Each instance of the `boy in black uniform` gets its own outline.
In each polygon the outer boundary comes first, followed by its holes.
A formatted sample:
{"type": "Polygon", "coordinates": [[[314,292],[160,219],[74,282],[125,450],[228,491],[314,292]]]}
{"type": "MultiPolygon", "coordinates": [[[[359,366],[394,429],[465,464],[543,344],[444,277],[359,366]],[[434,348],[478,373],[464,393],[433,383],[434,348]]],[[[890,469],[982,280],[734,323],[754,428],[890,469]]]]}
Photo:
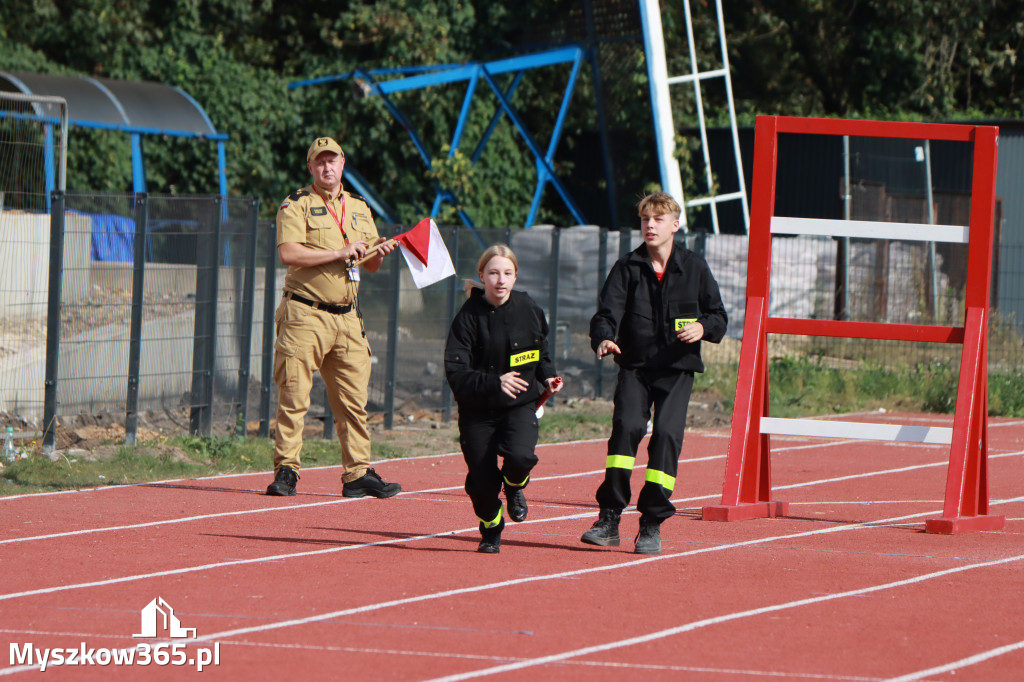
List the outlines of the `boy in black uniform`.
{"type": "Polygon", "coordinates": [[[517,523],[526,520],[528,509],[523,490],[538,459],[534,451],[539,433],[535,412],[542,385],[553,394],[561,388],[548,349],[548,327],[543,311],[527,294],[512,290],[517,274],[517,260],[511,249],[502,243],[486,249],[478,263],[478,273],[485,288],[474,288],[452,323],[445,350],[445,372],[458,406],[460,442],[468,470],[465,486],[480,524],[481,539],[478,552],[499,553],[504,520],[499,492],[504,488],[510,518],[517,523]],[[500,469],[497,460],[499,454],[504,459],[500,469]]]}
{"type": "Polygon", "coordinates": [[[642,554],[661,553],[660,524],[676,511],[671,501],[694,374],[705,370],[700,355],[700,341],[720,342],[726,331],[727,317],[717,284],[705,260],[674,242],[682,209],[670,195],[660,192],[645,196],[638,204],[643,245],[616,261],[601,290],[597,311],[590,323],[591,344],[599,358],[614,353],[619,372],[614,398],[613,426],[608,445],[605,478],[595,495],[600,507],[599,518],[580,540],[585,543],[603,546],[619,546],[619,516],[630,500],[630,479],[638,447],[654,407],[653,430],[649,444],[646,478],[636,505],[642,516],[634,552],[642,554]]]}

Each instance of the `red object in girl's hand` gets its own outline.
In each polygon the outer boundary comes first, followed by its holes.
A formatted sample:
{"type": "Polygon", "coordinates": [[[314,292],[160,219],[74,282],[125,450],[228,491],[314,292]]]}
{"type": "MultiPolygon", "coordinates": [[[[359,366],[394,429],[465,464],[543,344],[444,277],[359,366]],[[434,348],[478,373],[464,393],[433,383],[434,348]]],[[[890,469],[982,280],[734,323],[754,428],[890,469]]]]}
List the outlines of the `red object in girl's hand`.
{"type": "MultiPolygon", "coordinates": [[[[539,419],[543,416],[543,404],[555,393],[547,388],[536,403],[536,418],[539,419]]],[[[553,383],[555,387],[559,388],[563,385],[563,379],[559,376],[553,378],[553,383]]]]}

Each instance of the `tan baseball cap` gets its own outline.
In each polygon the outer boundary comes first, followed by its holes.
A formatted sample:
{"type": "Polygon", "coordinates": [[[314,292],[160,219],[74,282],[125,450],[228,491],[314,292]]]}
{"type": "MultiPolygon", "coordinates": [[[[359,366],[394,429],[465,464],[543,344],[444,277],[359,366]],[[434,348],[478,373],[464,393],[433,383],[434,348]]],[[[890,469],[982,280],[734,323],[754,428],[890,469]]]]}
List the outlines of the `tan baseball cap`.
{"type": "Polygon", "coordinates": [[[321,137],[314,140],[307,153],[307,162],[310,162],[323,152],[334,152],[344,157],[344,153],[340,145],[332,137],[321,137]]]}

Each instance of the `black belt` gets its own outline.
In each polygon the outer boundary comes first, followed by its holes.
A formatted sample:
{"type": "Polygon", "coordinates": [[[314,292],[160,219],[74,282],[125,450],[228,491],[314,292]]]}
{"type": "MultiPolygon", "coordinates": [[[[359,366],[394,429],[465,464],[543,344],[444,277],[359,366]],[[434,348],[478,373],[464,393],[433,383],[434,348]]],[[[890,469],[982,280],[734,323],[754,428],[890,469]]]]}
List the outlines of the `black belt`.
{"type": "Polygon", "coordinates": [[[321,303],[311,300],[290,292],[286,292],[285,297],[292,300],[329,313],[341,315],[346,314],[353,309],[353,304],[343,305],[321,303]]]}

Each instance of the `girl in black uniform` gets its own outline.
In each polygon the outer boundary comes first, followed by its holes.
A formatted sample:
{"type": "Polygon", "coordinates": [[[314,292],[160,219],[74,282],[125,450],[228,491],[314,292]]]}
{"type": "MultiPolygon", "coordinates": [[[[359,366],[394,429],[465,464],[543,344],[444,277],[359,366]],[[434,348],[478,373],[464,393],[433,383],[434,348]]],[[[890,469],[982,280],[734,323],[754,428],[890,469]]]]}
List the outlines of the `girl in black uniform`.
{"type": "Polygon", "coordinates": [[[548,327],[543,311],[527,294],[512,290],[518,271],[517,257],[507,245],[497,244],[486,249],[478,263],[478,273],[484,289],[474,288],[452,323],[445,350],[445,373],[459,408],[460,443],[468,469],[465,487],[479,521],[482,538],[478,552],[499,553],[504,520],[499,491],[504,488],[510,518],[517,523],[526,519],[528,511],[523,490],[538,459],[534,452],[537,440],[536,404],[544,389],[553,394],[561,388],[548,349],[548,327]],[[497,460],[499,454],[504,459],[500,467],[497,460]]]}

